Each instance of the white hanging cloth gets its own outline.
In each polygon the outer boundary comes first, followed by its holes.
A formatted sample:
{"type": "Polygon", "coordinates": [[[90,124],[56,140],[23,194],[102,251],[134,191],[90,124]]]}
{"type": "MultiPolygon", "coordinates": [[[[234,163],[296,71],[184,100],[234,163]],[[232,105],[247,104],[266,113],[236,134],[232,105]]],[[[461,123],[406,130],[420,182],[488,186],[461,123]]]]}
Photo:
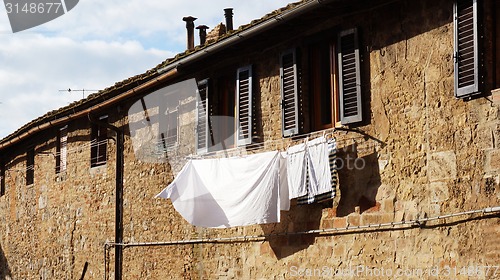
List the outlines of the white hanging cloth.
{"type": "Polygon", "coordinates": [[[288,148],[283,154],[286,158],[286,164],[287,178],[289,193],[289,199],[296,198],[307,194],[307,185],[306,178],[307,174],[306,147],[306,143],[302,143],[288,148]]]}
{"type": "Polygon", "coordinates": [[[255,224],[276,223],[280,221],[280,190],[279,185],[280,156],[278,152],[267,152],[243,157],[212,159],[194,159],[189,161],[170,185],[155,197],[170,198],[175,209],[192,225],[213,228],[222,228],[255,224]]]}
{"type": "Polygon", "coordinates": [[[331,191],[332,187],[331,182],[331,174],[329,162],[329,150],[327,140],[325,137],[320,137],[313,140],[307,142],[307,156],[308,168],[309,182],[307,192],[309,196],[314,196],[331,191]]]}

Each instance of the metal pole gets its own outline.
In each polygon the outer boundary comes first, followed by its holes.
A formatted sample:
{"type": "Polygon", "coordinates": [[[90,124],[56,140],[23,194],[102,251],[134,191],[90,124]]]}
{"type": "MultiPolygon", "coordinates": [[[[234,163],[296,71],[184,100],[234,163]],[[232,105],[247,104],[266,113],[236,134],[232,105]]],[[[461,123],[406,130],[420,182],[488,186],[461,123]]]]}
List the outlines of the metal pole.
{"type": "MultiPolygon", "coordinates": [[[[117,127],[105,122],[98,121],[92,118],[91,114],[89,112],[88,117],[91,122],[114,131],[116,134],[116,158],[115,199],[116,199],[115,206],[115,241],[119,244],[123,242],[123,185],[124,149],[124,134],[122,130],[117,127]]],[[[115,246],[115,280],[122,280],[123,246],[115,246]]]]}

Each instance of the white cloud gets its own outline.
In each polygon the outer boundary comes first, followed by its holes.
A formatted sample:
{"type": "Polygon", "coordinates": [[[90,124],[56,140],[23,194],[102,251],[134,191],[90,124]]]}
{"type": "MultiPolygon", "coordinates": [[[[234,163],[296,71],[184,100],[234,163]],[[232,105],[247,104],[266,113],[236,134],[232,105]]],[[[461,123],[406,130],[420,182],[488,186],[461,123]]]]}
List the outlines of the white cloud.
{"type": "Polygon", "coordinates": [[[257,0],[251,1],[215,0],[210,2],[198,0],[187,1],[157,0],[81,0],[77,6],[66,14],[52,21],[32,29],[12,34],[4,7],[0,9],[0,97],[0,138],[4,137],[31,120],[41,116],[47,112],[61,107],[81,98],[81,92],[70,93],[59,90],[70,89],[103,89],[127,78],[145,72],[176,53],[184,50],[186,33],[183,16],[191,15],[197,17],[196,25],[204,24],[212,28],[220,22],[225,22],[223,8],[234,7],[234,27],[248,23],[253,19],[258,18],[275,9],[286,5],[287,1],[273,1],[257,0]]]}

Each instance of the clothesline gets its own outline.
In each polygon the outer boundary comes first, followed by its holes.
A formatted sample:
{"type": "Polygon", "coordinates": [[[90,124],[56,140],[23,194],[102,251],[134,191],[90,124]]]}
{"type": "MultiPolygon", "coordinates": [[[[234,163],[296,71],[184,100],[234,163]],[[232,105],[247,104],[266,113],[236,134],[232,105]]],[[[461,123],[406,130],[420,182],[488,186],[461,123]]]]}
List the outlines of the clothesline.
{"type": "Polygon", "coordinates": [[[171,183],[155,197],[167,198],[171,200],[176,210],[190,223],[196,226],[207,227],[229,227],[256,224],[275,223],[280,221],[280,211],[288,211],[290,207],[290,199],[298,199],[297,203],[308,204],[334,198],[337,182],[335,163],[330,160],[331,156],[335,157],[336,151],[335,140],[322,137],[289,148],[300,152],[289,156],[286,152],[273,151],[251,154],[245,157],[210,158],[204,159],[190,159],[171,183]]]}
{"type": "Polygon", "coordinates": [[[301,141],[310,140],[323,136],[328,139],[334,138],[334,133],[335,129],[329,129],[323,131],[297,135],[287,138],[283,138],[263,141],[251,144],[241,147],[237,147],[216,151],[211,151],[206,153],[200,154],[192,154],[187,156],[188,159],[192,159],[209,158],[217,155],[223,152],[229,153],[232,155],[237,155],[238,152],[247,152],[262,151],[263,148],[275,149],[279,151],[285,151],[293,144],[297,144],[301,141]],[[268,147],[276,143],[281,144],[280,147],[268,147]],[[286,143],[290,141],[293,143],[286,143]]]}

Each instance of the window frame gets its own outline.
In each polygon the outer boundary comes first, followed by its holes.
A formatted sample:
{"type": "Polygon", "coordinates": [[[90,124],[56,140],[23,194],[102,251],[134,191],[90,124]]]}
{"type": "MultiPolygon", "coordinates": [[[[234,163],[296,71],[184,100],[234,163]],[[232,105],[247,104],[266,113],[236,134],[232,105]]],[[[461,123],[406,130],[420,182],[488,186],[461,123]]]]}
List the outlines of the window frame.
{"type": "MultiPolygon", "coordinates": [[[[91,168],[96,167],[104,165],[107,163],[107,152],[108,130],[105,126],[101,126],[97,124],[92,124],[91,131],[91,168]],[[92,142],[95,141],[94,145],[92,142]]],[[[99,117],[99,121],[104,122],[108,122],[108,115],[104,115],[99,117]]]]}
{"type": "Polygon", "coordinates": [[[179,141],[179,106],[176,106],[174,109],[166,108],[165,111],[162,110],[165,116],[165,122],[160,122],[161,128],[160,126],[162,144],[165,151],[169,151],[173,149],[178,145],[179,141]],[[171,118],[174,118],[175,125],[175,129],[169,129],[169,125],[172,121],[171,118]],[[175,132],[175,135],[169,135],[169,132],[173,132],[171,131],[175,132]]]}
{"type": "Polygon", "coordinates": [[[339,126],[340,124],[338,95],[339,97],[338,80],[338,74],[336,44],[337,40],[331,38],[310,45],[308,46],[309,52],[309,90],[310,106],[309,110],[311,119],[311,131],[319,131],[339,126]],[[325,94],[328,96],[329,110],[324,113],[322,106],[324,103],[325,94]],[[323,120],[325,117],[329,119],[329,123],[324,123],[323,120]],[[326,76],[324,73],[325,68],[328,68],[326,76]],[[328,56],[328,59],[325,61],[323,56],[328,56]]]}
{"type": "Polygon", "coordinates": [[[6,182],[5,178],[6,170],[6,165],[4,162],[0,162],[0,197],[5,195],[6,189],[6,182]]]}
{"type": "Polygon", "coordinates": [[[35,174],[34,175],[35,165],[35,149],[34,147],[30,147],[26,152],[26,185],[29,186],[34,184],[35,174]]]}

